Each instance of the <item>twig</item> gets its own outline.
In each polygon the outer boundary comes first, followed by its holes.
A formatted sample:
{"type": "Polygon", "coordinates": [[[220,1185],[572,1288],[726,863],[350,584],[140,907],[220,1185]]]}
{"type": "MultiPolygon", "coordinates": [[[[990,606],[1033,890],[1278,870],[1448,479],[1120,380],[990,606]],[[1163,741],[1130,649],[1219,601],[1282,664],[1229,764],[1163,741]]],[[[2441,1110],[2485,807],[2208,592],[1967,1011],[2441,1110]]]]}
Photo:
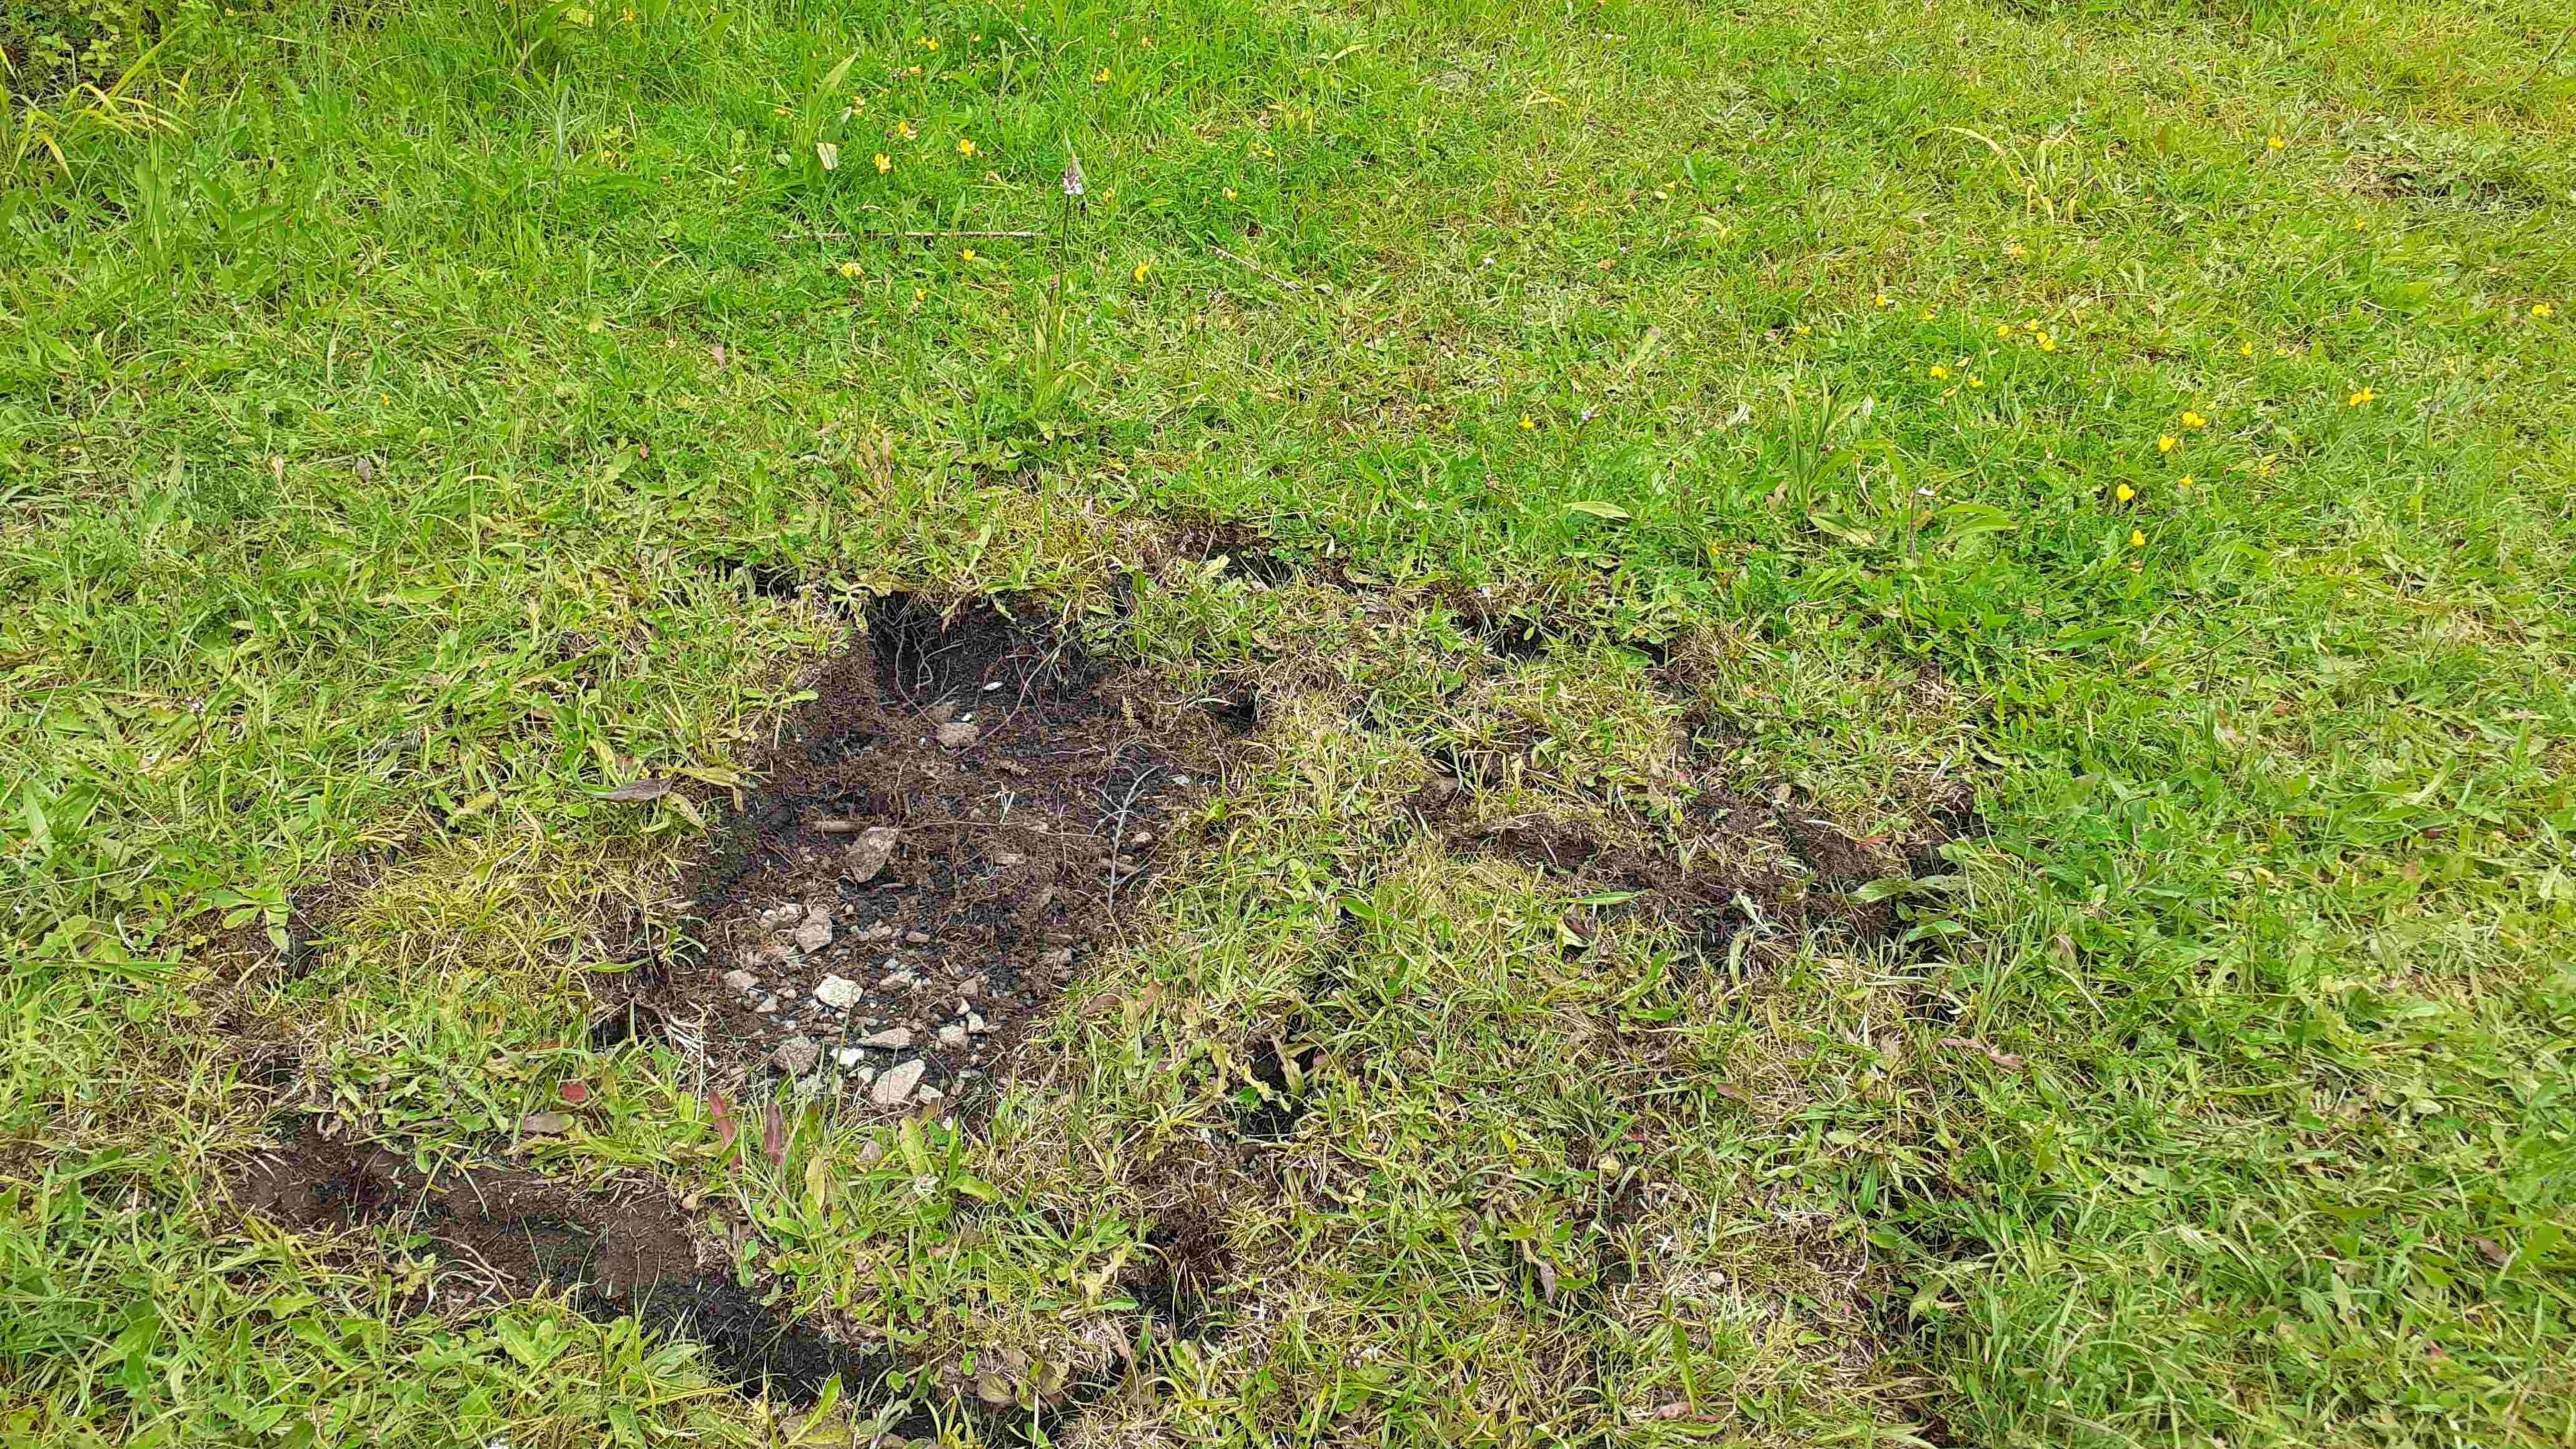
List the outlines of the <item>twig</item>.
{"type": "Polygon", "coordinates": [[[1211,250],[1223,257],[1247,268],[1269,280],[1292,291],[1300,291],[1304,289],[1301,283],[1283,276],[1249,259],[1236,254],[1221,246],[1210,244],[1211,250]]]}
{"type": "Polygon", "coordinates": [[[931,230],[869,231],[853,232],[820,230],[777,234],[773,239],[781,242],[802,240],[841,241],[856,239],[1017,238],[1022,239],[1041,238],[1048,234],[1042,229],[936,229],[931,230]]]}

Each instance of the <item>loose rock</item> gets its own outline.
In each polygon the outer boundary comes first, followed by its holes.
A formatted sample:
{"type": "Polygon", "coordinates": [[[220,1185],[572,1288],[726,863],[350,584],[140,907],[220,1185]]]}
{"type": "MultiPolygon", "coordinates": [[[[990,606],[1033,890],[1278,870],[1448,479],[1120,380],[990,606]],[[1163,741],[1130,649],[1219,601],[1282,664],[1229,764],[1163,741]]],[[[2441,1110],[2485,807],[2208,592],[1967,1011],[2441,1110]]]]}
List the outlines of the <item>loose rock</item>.
{"type": "Polygon", "coordinates": [[[941,747],[952,750],[964,749],[977,743],[981,735],[980,727],[970,723],[955,722],[940,725],[936,732],[936,740],[941,747]]]}
{"type": "Polygon", "coordinates": [[[864,989],[857,983],[836,975],[827,975],[813,988],[813,995],[819,1003],[836,1010],[847,1010],[861,999],[864,989]]]}
{"type": "Polygon", "coordinates": [[[772,1055],[773,1063],[789,1076],[802,1077],[813,1071],[820,1061],[822,1054],[821,1048],[809,1038],[799,1035],[782,1042],[772,1055]]]}
{"type": "Polygon", "coordinates": [[[567,1113],[549,1111],[530,1114],[523,1117],[520,1123],[521,1135],[532,1136],[560,1135],[570,1130],[572,1119],[567,1113]]]}
{"type": "Polygon", "coordinates": [[[727,990],[738,996],[747,996],[759,987],[759,979],[747,969],[736,969],[726,973],[722,980],[727,990]]]}
{"type": "Polygon", "coordinates": [[[952,1024],[941,1028],[936,1036],[941,1047],[951,1050],[962,1050],[968,1045],[969,1032],[964,1026],[952,1024]]]}
{"type": "Polygon", "coordinates": [[[792,939],[799,948],[810,954],[827,948],[833,940],[833,928],[830,915],[827,911],[815,910],[793,932],[792,939]]]}
{"type": "Polygon", "coordinates": [[[912,1098],[927,1069],[923,1061],[916,1058],[896,1065],[877,1078],[870,1091],[870,1101],[879,1106],[901,1106],[912,1098]]]}
{"type": "Polygon", "coordinates": [[[913,1043],[913,1034],[908,1028],[896,1027],[874,1033],[859,1040],[858,1046],[882,1050],[897,1051],[909,1049],[913,1043]]]}
{"type": "Polygon", "coordinates": [[[893,827],[874,827],[867,830],[843,853],[843,878],[853,884],[866,884],[875,879],[885,867],[901,837],[901,832],[893,827]]]}

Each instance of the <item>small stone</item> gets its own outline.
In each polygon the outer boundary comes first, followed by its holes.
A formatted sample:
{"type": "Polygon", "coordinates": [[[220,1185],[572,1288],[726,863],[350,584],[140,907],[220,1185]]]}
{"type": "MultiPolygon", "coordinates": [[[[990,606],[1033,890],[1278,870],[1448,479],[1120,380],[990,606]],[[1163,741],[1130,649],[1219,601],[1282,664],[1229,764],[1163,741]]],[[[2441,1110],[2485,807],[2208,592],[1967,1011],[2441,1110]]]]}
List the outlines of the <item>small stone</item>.
{"type": "Polygon", "coordinates": [[[885,867],[901,838],[901,831],[891,827],[874,827],[865,831],[858,840],[844,851],[842,858],[842,872],[845,879],[854,884],[865,884],[875,879],[885,867]]]}
{"type": "Polygon", "coordinates": [[[967,1046],[969,1038],[968,1029],[961,1025],[953,1024],[941,1027],[936,1037],[941,1048],[951,1050],[962,1050],[967,1046]]]}
{"type": "Polygon", "coordinates": [[[863,1054],[860,1048],[853,1046],[844,1046],[835,1049],[833,1055],[836,1065],[845,1070],[855,1067],[861,1064],[863,1054]]]}
{"type": "Polygon", "coordinates": [[[874,1033],[859,1040],[858,1045],[862,1047],[891,1051],[909,1050],[914,1040],[911,1030],[903,1027],[896,1027],[874,1033]]]}
{"type": "Polygon", "coordinates": [[[969,723],[955,722],[938,726],[936,733],[937,743],[944,749],[959,750],[972,746],[980,740],[981,732],[979,727],[969,723]]]}
{"type": "Polygon", "coordinates": [[[736,969],[726,973],[722,979],[723,984],[729,992],[737,996],[747,996],[759,987],[759,979],[747,969],[736,969]]]}
{"type": "Polygon", "coordinates": [[[921,1103],[930,1104],[945,1101],[945,1094],[935,1086],[923,1085],[918,1089],[917,1098],[921,1103]]]}
{"type": "Polygon", "coordinates": [[[824,1006],[837,1010],[847,1010],[861,1000],[863,989],[858,983],[836,975],[826,975],[813,989],[814,998],[824,1006]]]}
{"type": "Polygon", "coordinates": [[[827,948],[833,940],[833,927],[829,912],[816,909],[793,932],[792,939],[800,949],[810,954],[827,948]]]}
{"type": "Polygon", "coordinates": [[[888,1107],[899,1106],[911,1100],[927,1069],[923,1061],[916,1058],[901,1063],[887,1070],[876,1079],[870,1091],[870,1099],[875,1105],[888,1107]]]}
{"type": "Polygon", "coordinates": [[[875,1080],[878,1074],[874,1066],[862,1065],[852,1070],[849,1077],[850,1084],[854,1090],[867,1090],[875,1080]]]}
{"type": "Polygon", "coordinates": [[[1190,776],[1183,774],[1177,774],[1171,777],[1170,783],[1176,787],[1186,787],[1192,784],[1190,776]]]}
{"type": "Polygon", "coordinates": [[[928,934],[914,929],[905,933],[904,939],[907,943],[915,945],[922,945],[930,943],[933,938],[928,934]]]}
{"type": "Polygon", "coordinates": [[[529,1114],[523,1117],[520,1123],[520,1134],[528,1136],[544,1136],[559,1135],[570,1130],[572,1119],[567,1113],[549,1111],[529,1114]]]}
{"type": "Polygon", "coordinates": [[[978,1035],[987,1034],[991,1029],[990,1024],[977,1013],[968,1012],[965,1019],[965,1028],[967,1032],[978,1035]]]}
{"type": "Polygon", "coordinates": [[[988,990],[988,982],[985,974],[977,973],[959,982],[957,989],[962,997],[970,1001],[988,990]]]}
{"type": "Polygon", "coordinates": [[[774,1014],[779,1010],[780,1004],[777,998],[773,995],[764,995],[753,1008],[756,1014],[774,1014]]]}
{"type": "Polygon", "coordinates": [[[1138,830],[1130,835],[1129,839],[1132,844],[1139,848],[1151,845],[1156,837],[1151,830],[1138,830]]]}
{"type": "Polygon", "coordinates": [[[918,984],[918,978],[915,973],[909,970],[899,970],[890,973],[881,979],[880,986],[889,989],[908,989],[918,984]]]}
{"type": "Polygon", "coordinates": [[[1071,948],[1056,948],[1043,953],[1038,958],[1038,964],[1044,967],[1059,969],[1068,967],[1072,964],[1073,954],[1071,948]]]}
{"type": "Polygon", "coordinates": [[[855,1155],[855,1164],[863,1170],[871,1168],[884,1159],[885,1149],[882,1144],[872,1139],[862,1144],[855,1155]]]}
{"type": "Polygon", "coordinates": [[[782,1042],[772,1055],[772,1061],[781,1070],[790,1076],[801,1077],[813,1071],[820,1062],[822,1054],[820,1047],[809,1038],[799,1035],[782,1042]]]}
{"type": "Polygon", "coordinates": [[[802,918],[803,908],[800,903],[787,903],[765,909],[759,913],[758,919],[763,926],[773,929],[781,929],[792,926],[802,918]]]}
{"type": "Polygon", "coordinates": [[[890,923],[880,921],[873,924],[864,931],[856,935],[854,939],[864,943],[879,943],[895,939],[896,932],[890,923]]]}
{"type": "Polygon", "coordinates": [[[1005,868],[1014,868],[1026,863],[1027,855],[1016,852],[998,852],[994,858],[995,864],[1005,868]]]}

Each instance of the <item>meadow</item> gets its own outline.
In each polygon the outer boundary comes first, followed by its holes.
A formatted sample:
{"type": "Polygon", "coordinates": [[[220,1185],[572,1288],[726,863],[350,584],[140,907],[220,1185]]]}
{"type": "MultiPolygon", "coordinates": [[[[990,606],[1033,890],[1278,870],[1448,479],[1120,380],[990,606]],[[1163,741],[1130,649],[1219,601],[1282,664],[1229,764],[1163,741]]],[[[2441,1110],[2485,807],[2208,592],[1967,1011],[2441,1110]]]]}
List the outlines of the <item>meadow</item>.
{"type": "MultiPolygon", "coordinates": [[[[2576,43],[2546,0],[1388,0],[462,1],[0,0],[0,1267],[0,1440],[39,1445],[782,1443],[2568,1446],[2576,1426],[2576,43]],[[934,618],[1040,642],[1119,683],[1062,716],[1191,759],[1141,846],[1121,799],[1087,934],[977,1087],[905,1103],[715,1047],[680,1007],[733,849],[834,696],[827,660],[892,656],[934,618]],[[257,1208],[252,1163],[367,1146],[420,1177],[506,1167],[592,1201],[665,1203],[713,1277],[859,1363],[820,1386],[744,1373],[699,1326],[466,1263],[422,1212],[295,1222],[257,1208]]],[[[847,902],[892,900],[947,868],[916,837],[882,880],[850,868],[847,902]]],[[[970,729],[922,756],[1023,769],[970,729]]]]}

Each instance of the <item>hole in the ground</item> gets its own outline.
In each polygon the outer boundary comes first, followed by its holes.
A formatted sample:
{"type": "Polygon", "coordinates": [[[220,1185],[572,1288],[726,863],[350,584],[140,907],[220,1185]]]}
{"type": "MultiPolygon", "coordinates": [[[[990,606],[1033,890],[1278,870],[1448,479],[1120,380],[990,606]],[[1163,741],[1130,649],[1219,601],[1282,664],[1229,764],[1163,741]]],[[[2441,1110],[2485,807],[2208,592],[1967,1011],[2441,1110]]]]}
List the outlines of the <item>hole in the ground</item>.
{"type": "Polygon", "coordinates": [[[1237,1089],[1235,1112],[1238,1138],[1249,1141],[1278,1142],[1292,1136],[1310,1108],[1315,1075],[1326,1057],[1321,1047],[1292,1048],[1286,1043],[1293,1038],[1275,1035],[1262,1039],[1248,1068],[1252,1083],[1237,1089]]]}
{"type": "Polygon", "coordinates": [[[690,935],[704,950],[665,952],[669,970],[649,997],[673,1022],[683,1022],[732,1080],[792,1078],[800,1090],[888,1109],[947,1097],[990,1074],[1033,1021],[1047,1011],[1170,850],[1187,849],[1190,814],[1214,782],[1232,740],[1222,723],[1137,674],[1104,668],[1042,614],[983,599],[948,608],[897,593],[869,607],[866,632],[821,671],[811,700],[792,712],[751,805],[726,828],[696,882],[690,935]]]}
{"type": "Polygon", "coordinates": [[[775,599],[793,597],[803,585],[803,574],[791,564],[754,556],[724,555],[708,559],[705,568],[719,579],[739,580],[754,596],[775,599]]]}

